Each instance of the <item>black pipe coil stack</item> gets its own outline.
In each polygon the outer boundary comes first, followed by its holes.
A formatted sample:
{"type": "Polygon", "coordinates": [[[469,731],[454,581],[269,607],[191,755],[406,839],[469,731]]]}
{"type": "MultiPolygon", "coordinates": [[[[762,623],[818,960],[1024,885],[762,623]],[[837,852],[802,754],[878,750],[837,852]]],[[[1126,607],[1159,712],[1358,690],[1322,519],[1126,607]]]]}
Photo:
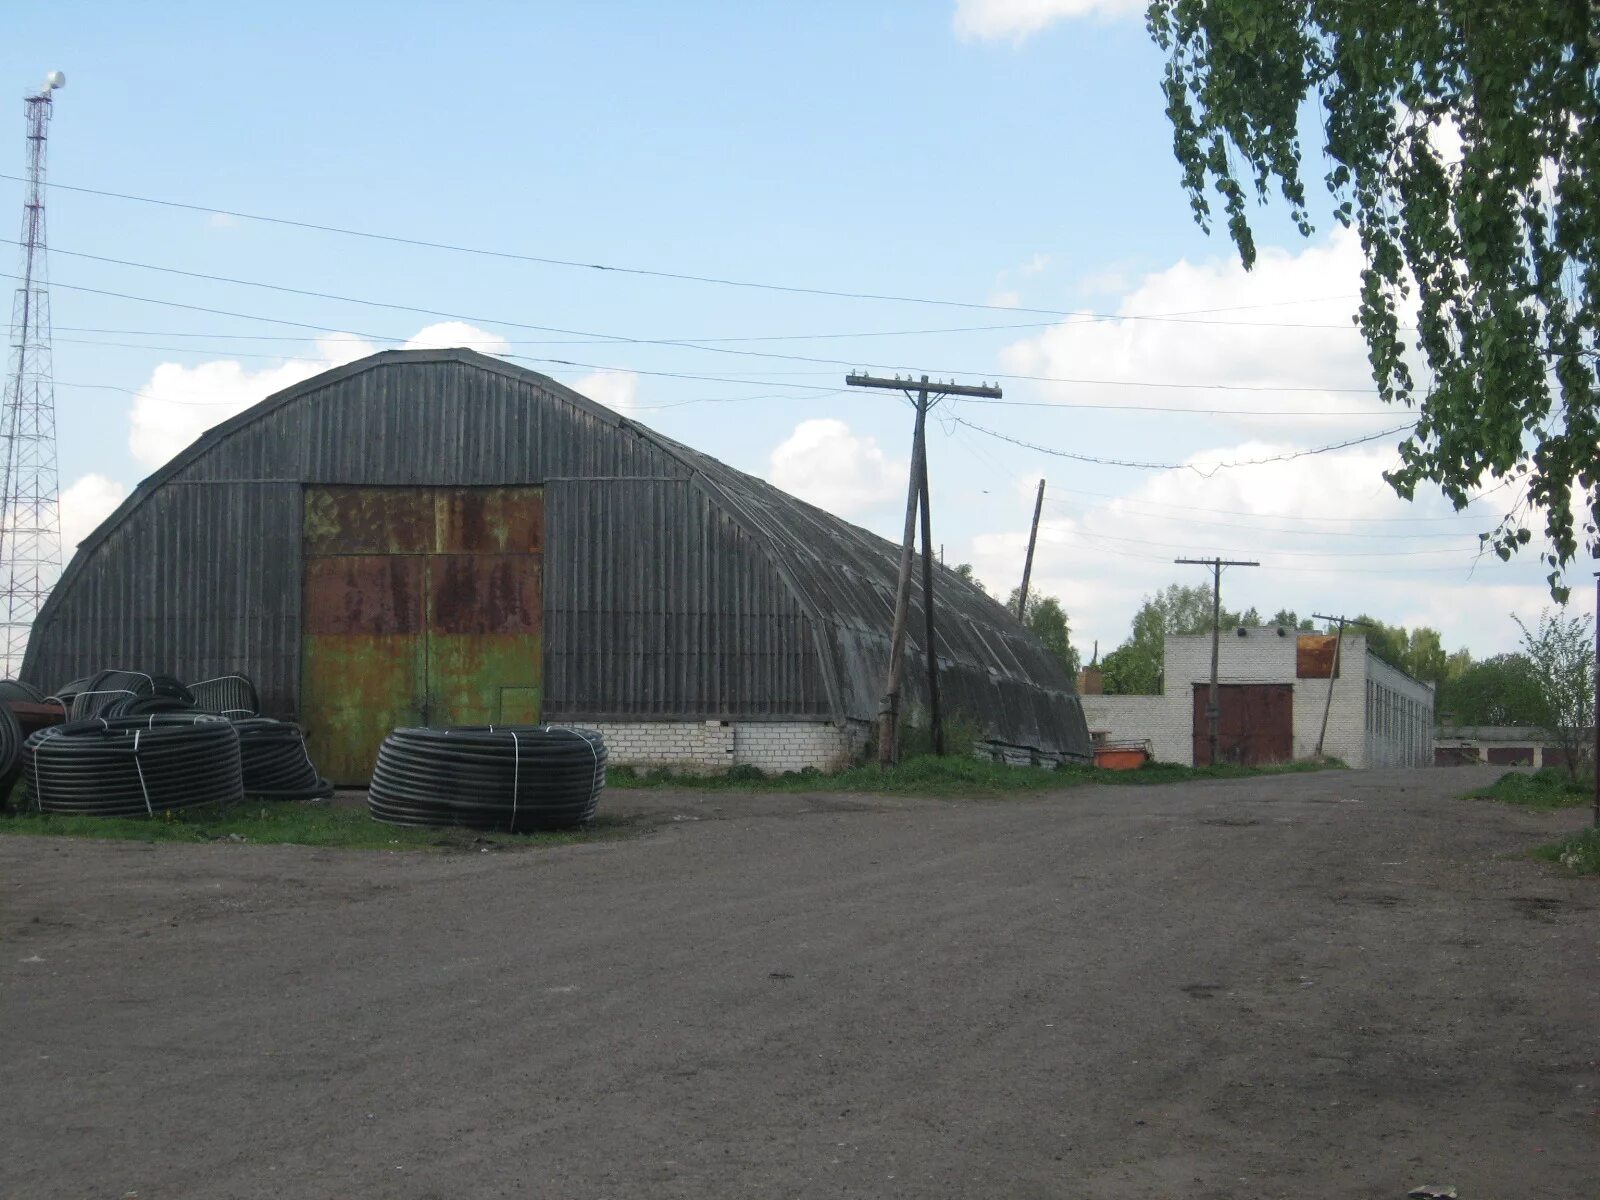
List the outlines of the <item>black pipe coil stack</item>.
{"type": "Polygon", "coordinates": [[[197,711],[195,706],[178,695],[118,695],[97,710],[96,716],[108,718],[147,716],[153,713],[193,713],[197,711]]]}
{"type": "Polygon", "coordinates": [[[18,719],[7,704],[0,702],[0,807],[6,806],[22,765],[23,733],[18,719]]]}
{"type": "MultiPolygon", "coordinates": [[[[128,670],[102,670],[85,681],[76,681],[85,685],[78,689],[71,702],[70,720],[75,721],[108,714],[106,710],[119,702],[160,697],[182,701],[181,708],[194,708],[194,698],[180,681],[171,676],[128,670]]],[[[76,683],[67,687],[77,687],[76,683]]]]}
{"type": "Polygon", "coordinates": [[[604,784],[607,752],[602,736],[594,730],[545,726],[476,726],[439,729],[403,728],[392,731],[381,745],[368,794],[370,814],[379,821],[404,826],[450,826],[521,833],[580,825],[592,819],[604,784]]]}
{"type": "Polygon", "coordinates": [[[260,713],[259,698],[253,682],[243,674],[233,674],[188,684],[188,689],[198,707],[203,711],[235,718],[254,717],[260,713]]]}
{"type": "Polygon", "coordinates": [[[31,791],[31,806],[42,812],[100,816],[131,816],[239,801],[244,797],[238,734],[230,722],[184,714],[157,713],[140,717],[98,718],[41,729],[24,742],[22,775],[31,791]]]}
{"type": "Polygon", "coordinates": [[[14,679],[0,680],[0,703],[15,702],[38,704],[44,703],[45,697],[38,689],[23,681],[14,679]]]}
{"type": "Polygon", "coordinates": [[[244,791],[247,795],[263,799],[292,800],[330,799],[334,793],[334,785],[319,774],[308,754],[303,732],[298,725],[265,718],[246,718],[232,722],[239,736],[244,791]]]}

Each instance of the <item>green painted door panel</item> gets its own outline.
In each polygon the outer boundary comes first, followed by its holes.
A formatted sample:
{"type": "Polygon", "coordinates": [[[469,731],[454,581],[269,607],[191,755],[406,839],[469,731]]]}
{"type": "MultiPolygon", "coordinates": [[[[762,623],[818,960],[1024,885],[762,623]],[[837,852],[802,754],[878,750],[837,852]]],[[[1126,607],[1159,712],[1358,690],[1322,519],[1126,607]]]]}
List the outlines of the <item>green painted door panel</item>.
{"type": "Polygon", "coordinates": [[[362,785],[369,779],[381,740],[394,728],[424,724],[420,701],[424,695],[426,642],[422,634],[375,635],[309,635],[303,638],[302,685],[302,719],[307,729],[310,754],[322,773],[339,785],[362,785]]]}
{"type": "Polygon", "coordinates": [[[428,675],[431,722],[440,725],[465,725],[537,722],[541,642],[537,635],[495,634],[457,635],[430,633],[428,640],[428,675]],[[508,689],[520,693],[512,699],[516,716],[506,714],[503,698],[508,689]]]}

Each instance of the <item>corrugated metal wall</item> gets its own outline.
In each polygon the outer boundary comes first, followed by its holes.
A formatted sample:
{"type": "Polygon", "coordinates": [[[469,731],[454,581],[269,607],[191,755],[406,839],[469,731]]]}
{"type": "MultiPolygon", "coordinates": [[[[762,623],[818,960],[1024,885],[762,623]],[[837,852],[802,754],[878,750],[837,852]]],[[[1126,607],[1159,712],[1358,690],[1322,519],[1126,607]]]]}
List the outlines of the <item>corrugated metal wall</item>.
{"type": "Polygon", "coordinates": [[[832,713],[812,621],[749,534],[711,504],[704,491],[690,480],[560,481],[546,486],[547,517],[550,529],[545,598],[545,697],[550,711],[574,719],[616,717],[828,717],[832,713]]]}
{"type": "MultiPolygon", "coordinates": [[[[877,710],[887,656],[898,548],[735,470],[621,419],[537,374],[468,351],[387,352],[294,387],[211,431],[142,486],[80,549],[36,625],[24,674],[47,688],[104,666],[129,666],[198,678],[241,669],[256,678],[266,711],[289,716],[298,706],[303,485],[546,485],[548,543],[545,573],[547,718],[872,717],[877,710]]],[[[1061,666],[997,604],[950,572],[939,571],[940,655],[948,707],[982,721],[995,739],[1052,752],[1089,752],[1081,710],[1061,666]]],[[[914,614],[909,653],[920,661],[920,606],[914,614]]],[[[922,697],[921,671],[907,670],[908,699],[922,697]]]]}

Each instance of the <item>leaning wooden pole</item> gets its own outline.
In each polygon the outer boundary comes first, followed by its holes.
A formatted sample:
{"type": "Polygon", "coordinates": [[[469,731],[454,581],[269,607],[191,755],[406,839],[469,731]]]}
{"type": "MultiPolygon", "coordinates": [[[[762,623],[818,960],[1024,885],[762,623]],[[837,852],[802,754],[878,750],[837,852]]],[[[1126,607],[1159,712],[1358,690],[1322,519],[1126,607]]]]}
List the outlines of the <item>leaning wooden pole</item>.
{"type": "Polygon", "coordinates": [[[933,553],[931,537],[931,510],[925,443],[920,465],[921,527],[922,539],[922,577],[925,626],[925,654],[932,744],[935,755],[943,756],[945,752],[942,716],[940,701],[936,637],[935,599],[933,581],[933,553]]]}
{"type": "Polygon", "coordinates": [[[926,390],[919,392],[913,438],[907,499],[888,666],[882,706],[879,713],[878,758],[880,765],[893,765],[898,759],[899,695],[903,673],[904,653],[921,486],[922,464],[925,451],[926,390]]]}
{"type": "Polygon", "coordinates": [[[1019,594],[1017,614],[1019,622],[1026,623],[1026,605],[1029,588],[1046,481],[1041,479],[1038,486],[1019,594]]]}

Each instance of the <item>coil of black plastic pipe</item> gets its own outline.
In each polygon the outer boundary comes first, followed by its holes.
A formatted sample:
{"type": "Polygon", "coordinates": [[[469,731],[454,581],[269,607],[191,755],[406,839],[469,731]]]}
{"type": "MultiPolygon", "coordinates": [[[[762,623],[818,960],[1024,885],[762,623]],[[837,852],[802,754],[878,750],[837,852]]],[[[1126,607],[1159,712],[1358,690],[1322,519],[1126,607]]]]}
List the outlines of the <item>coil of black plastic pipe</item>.
{"type": "Polygon", "coordinates": [[[604,782],[607,751],[600,733],[592,730],[553,726],[476,726],[472,727],[395,729],[381,744],[368,794],[371,816],[386,823],[410,826],[456,826],[474,829],[525,832],[571,827],[592,820],[604,782]]]}
{"type": "Polygon", "coordinates": [[[121,717],[145,716],[155,713],[173,713],[196,712],[196,705],[177,696],[165,695],[130,695],[117,697],[98,711],[97,715],[110,719],[121,717]]]}
{"type": "Polygon", "coordinates": [[[239,736],[244,790],[247,795],[264,799],[291,800],[329,799],[334,795],[334,785],[320,775],[309,756],[302,731],[298,725],[266,718],[236,719],[233,724],[239,736]]]}
{"type": "Polygon", "coordinates": [[[6,804],[21,767],[24,738],[19,721],[9,705],[0,700],[0,808],[6,804]]]}
{"type": "Polygon", "coordinates": [[[111,715],[107,711],[113,705],[129,699],[156,697],[175,698],[184,702],[184,707],[194,708],[194,698],[179,680],[171,676],[132,670],[104,670],[91,677],[73,699],[70,716],[72,720],[111,715]]]}
{"type": "Polygon", "coordinates": [[[192,715],[157,713],[139,717],[97,718],[40,729],[24,742],[22,776],[31,793],[28,806],[42,812],[100,816],[136,816],[243,800],[243,786],[238,734],[227,720],[192,715]]]}

